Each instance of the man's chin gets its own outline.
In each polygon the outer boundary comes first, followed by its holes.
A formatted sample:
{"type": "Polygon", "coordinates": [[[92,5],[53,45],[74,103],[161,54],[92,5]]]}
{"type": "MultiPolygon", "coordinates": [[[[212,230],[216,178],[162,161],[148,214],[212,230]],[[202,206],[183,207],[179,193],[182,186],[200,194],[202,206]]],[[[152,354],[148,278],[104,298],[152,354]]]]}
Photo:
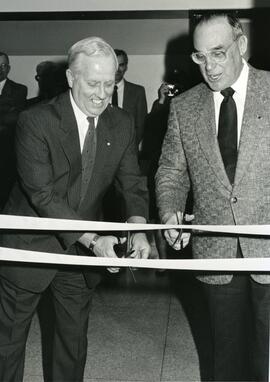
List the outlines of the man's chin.
{"type": "Polygon", "coordinates": [[[118,83],[122,80],[123,76],[115,76],[115,80],[116,84],[118,83]]]}
{"type": "Polygon", "coordinates": [[[221,82],[221,78],[219,78],[216,80],[211,80],[208,78],[205,79],[208,85],[211,89],[211,90],[216,91],[220,91],[224,89],[224,85],[222,80],[221,82]]]}
{"type": "Polygon", "coordinates": [[[103,113],[104,110],[106,109],[107,105],[105,106],[103,105],[99,107],[92,107],[90,111],[89,109],[90,114],[96,116],[98,116],[103,113]]]}
{"type": "Polygon", "coordinates": [[[207,83],[209,87],[212,91],[221,92],[219,91],[223,90],[223,87],[221,83],[219,82],[217,82],[207,81],[207,83]]]}

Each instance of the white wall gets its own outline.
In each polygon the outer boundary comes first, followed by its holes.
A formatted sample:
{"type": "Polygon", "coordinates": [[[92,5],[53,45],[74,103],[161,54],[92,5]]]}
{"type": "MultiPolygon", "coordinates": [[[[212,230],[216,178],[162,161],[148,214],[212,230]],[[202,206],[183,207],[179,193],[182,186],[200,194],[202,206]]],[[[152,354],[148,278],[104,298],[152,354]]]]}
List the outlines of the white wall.
{"type": "MultiPolygon", "coordinates": [[[[105,39],[115,48],[124,49],[129,55],[129,66],[126,79],[145,86],[149,109],[157,95],[157,90],[161,83],[164,72],[164,59],[169,43],[180,36],[187,36],[189,29],[188,19],[129,19],[131,20],[85,20],[33,21],[0,21],[1,49],[9,54],[11,65],[10,78],[24,84],[28,87],[28,98],[36,96],[38,89],[34,78],[36,65],[42,61],[47,60],[55,61],[65,59],[69,47],[75,42],[89,35],[97,35],[105,39]]],[[[180,53],[183,48],[181,42],[177,48],[180,53]]]]}
{"type": "MultiPolygon", "coordinates": [[[[161,82],[164,70],[164,55],[130,55],[129,58],[130,61],[128,71],[126,74],[126,79],[132,82],[140,84],[145,87],[148,104],[148,108],[151,109],[152,103],[157,97],[157,90],[161,82]]],[[[28,98],[36,96],[38,91],[37,83],[34,78],[36,65],[41,62],[46,60],[55,61],[61,60],[67,58],[64,56],[10,56],[11,69],[9,77],[15,81],[27,85],[28,89],[28,98]]]]}
{"type": "Polygon", "coordinates": [[[1,12],[14,11],[20,11],[24,12],[31,11],[89,11],[132,10],[172,10],[205,9],[246,8],[250,8],[254,6],[269,6],[269,0],[186,0],[75,0],[23,0],[1,0],[1,12]]]}
{"type": "MultiPolygon", "coordinates": [[[[28,88],[28,98],[36,96],[38,91],[37,84],[34,78],[36,65],[42,61],[47,60],[56,61],[65,59],[68,48],[72,43],[88,35],[97,34],[106,39],[116,48],[122,48],[128,52],[129,60],[129,66],[126,79],[145,86],[149,110],[157,96],[157,92],[164,74],[164,61],[168,42],[179,36],[185,36],[188,32],[188,20],[167,19],[169,20],[119,20],[117,29],[116,20],[84,21],[60,21],[60,28],[57,22],[23,22],[23,26],[19,27],[19,21],[12,36],[14,22],[0,22],[0,35],[3,35],[4,31],[8,32],[6,40],[2,37],[1,50],[19,52],[20,54],[10,54],[11,69],[10,78],[17,82],[25,84],[28,88]],[[38,53],[44,51],[43,55],[38,53]],[[50,50],[55,52],[50,54],[50,50]],[[19,34],[20,39],[16,38],[19,34]]],[[[248,20],[243,20],[245,30],[249,35],[249,24],[248,20]]],[[[183,59],[179,54],[179,61],[181,66],[183,59]]],[[[181,51],[181,45],[178,50],[181,51]]]]}

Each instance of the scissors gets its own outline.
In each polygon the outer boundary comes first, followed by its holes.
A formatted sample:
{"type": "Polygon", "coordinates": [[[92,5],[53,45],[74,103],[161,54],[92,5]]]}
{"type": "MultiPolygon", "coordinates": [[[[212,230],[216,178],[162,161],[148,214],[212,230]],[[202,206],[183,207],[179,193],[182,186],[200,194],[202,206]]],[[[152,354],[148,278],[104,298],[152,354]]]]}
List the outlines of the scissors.
{"type": "MultiPolygon", "coordinates": [[[[130,258],[131,256],[135,251],[135,250],[131,248],[130,236],[130,231],[127,231],[127,238],[126,242],[122,243],[121,242],[119,236],[118,239],[118,245],[117,243],[114,247],[114,249],[116,253],[119,258],[130,258]]],[[[136,279],[133,271],[131,267],[128,267],[130,271],[134,281],[136,284],[136,279]]]]}
{"type": "MultiPolygon", "coordinates": [[[[172,245],[173,246],[178,243],[180,243],[180,250],[184,249],[183,248],[183,240],[181,238],[183,231],[182,227],[181,229],[178,230],[178,234],[172,245]]],[[[177,223],[177,225],[180,225],[180,221],[178,212],[175,212],[177,223]]],[[[183,215],[182,223],[185,223],[185,218],[183,215]]]]}

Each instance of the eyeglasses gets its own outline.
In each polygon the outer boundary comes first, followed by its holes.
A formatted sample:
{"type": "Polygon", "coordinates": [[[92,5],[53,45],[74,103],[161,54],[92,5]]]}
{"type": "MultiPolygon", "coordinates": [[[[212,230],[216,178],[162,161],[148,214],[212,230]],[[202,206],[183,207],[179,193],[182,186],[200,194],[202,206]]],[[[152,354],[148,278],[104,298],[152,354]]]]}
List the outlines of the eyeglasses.
{"type": "Polygon", "coordinates": [[[3,63],[1,64],[0,65],[0,69],[3,69],[1,70],[8,68],[9,66],[9,64],[3,63]]]}
{"type": "Polygon", "coordinates": [[[192,52],[191,57],[194,62],[195,63],[199,65],[206,64],[207,57],[208,57],[213,61],[216,63],[223,63],[226,61],[227,57],[227,53],[233,44],[238,40],[240,36],[239,36],[234,40],[233,40],[231,44],[225,49],[218,49],[210,51],[205,53],[199,52],[192,52]]]}

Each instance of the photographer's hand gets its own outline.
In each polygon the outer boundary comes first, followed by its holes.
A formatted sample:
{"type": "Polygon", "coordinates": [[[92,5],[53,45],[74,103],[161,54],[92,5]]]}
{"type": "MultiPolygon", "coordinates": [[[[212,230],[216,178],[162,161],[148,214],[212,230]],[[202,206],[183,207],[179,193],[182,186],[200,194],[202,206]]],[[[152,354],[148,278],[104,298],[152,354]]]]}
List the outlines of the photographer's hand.
{"type": "Polygon", "coordinates": [[[162,83],[158,91],[159,101],[157,101],[161,104],[165,104],[163,103],[165,102],[169,91],[168,85],[169,84],[165,82],[163,83],[162,83]]]}

